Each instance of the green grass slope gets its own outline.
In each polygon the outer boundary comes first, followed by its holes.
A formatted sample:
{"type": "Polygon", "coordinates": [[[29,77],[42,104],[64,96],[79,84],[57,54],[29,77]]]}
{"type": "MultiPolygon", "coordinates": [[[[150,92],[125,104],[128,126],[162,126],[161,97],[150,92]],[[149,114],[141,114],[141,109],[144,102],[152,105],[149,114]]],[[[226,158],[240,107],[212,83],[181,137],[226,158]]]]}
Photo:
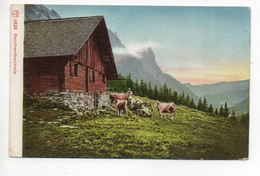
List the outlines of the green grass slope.
{"type": "MultiPolygon", "coordinates": [[[[98,114],[94,117],[85,115],[80,116],[68,109],[56,108],[49,109],[45,106],[38,106],[31,105],[24,107],[23,136],[23,157],[47,157],[92,158],[140,158],[163,159],[240,159],[248,157],[248,129],[244,126],[229,119],[219,116],[215,116],[199,111],[182,106],[177,106],[175,117],[173,120],[160,118],[158,112],[154,110],[152,118],[146,118],[137,116],[131,111],[129,117],[118,117],[117,114],[98,114]]],[[[154,101],[145,98],[145,99],[154,105],[154,101]]]]}

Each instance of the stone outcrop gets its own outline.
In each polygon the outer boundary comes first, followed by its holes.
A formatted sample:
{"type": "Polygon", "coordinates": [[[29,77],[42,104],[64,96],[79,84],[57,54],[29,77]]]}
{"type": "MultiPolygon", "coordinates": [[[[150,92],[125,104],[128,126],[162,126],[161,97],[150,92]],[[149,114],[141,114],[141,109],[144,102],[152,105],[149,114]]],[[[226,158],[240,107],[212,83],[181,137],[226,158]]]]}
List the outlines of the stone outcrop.
{"type": "Polygon", "coordinates": [[[43,97],[49,99],[55,102],[59,102],[70,107],[72,109],[77,112],[83,112],[94,109],[96,105],[95,106],[95,101],[98,101],[96,100],[95,100],[97,96],[94,94],[93,93],[77,92],[65,91],[67,92],[49,92],[43,97]]]}
{"type": "Polygon", "coordinates": [[[133,111],[138,115],[144,117],[151,117],[152,113],[152,106],[151,104],[144,101],[140,99],[134,98],[132,98],[128,100],[128,108],[133,111]]]}

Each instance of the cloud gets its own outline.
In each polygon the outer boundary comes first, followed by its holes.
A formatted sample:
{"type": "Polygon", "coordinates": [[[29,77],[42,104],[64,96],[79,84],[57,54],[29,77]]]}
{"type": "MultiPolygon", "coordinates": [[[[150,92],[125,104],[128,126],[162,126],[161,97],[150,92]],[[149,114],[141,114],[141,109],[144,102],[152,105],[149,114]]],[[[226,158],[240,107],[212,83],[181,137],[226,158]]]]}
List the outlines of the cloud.
{"type": "Polygon", "coordinates": [[[130,54],[128,50],[126,48],[118,47],[113,47],[115,48],[111,48],[113,49],[113,53],[118,54],[130,54]]]}
{"type": "Polygon", "coordinates": [[[127,47],[125,48],[113,48],[113,52],[117,54],[129,54],[139,59],[141,58],[141,52],[147,49],[147,48],[151,48],[155,49],[156,48],[160,48],[161,46],[160,44],[152,41],[146,41],[148,42],[134,43],[129,43],[125,45],[127,47]]]}
{"type": "Polygon", "coordinates": [[[139,53],[145,50],[150,47],[151,48],[155,49],[156,48],[160,48],[161,46],[160,44],[152,41],[146,41],[148,42],[138,43],[132,43],[126,44],[126,47],[131,55],[132,55],[138,58],[141,58],[141,53],[139,53]]]}

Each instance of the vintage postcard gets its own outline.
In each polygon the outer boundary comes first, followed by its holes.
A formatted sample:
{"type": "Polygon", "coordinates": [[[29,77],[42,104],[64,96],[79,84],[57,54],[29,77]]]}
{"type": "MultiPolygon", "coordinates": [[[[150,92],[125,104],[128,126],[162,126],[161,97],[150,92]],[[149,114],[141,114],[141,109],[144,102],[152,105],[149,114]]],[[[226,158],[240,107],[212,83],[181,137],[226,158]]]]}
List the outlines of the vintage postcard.
{"type": "Polygon", "coordinates": [[[140,159],[162,159],[229,160],[248,159],[249,129],[250,27],[250,7],[204,7],[158,6],[101,6],[79,5],[11,5],[11,54],[10,122],[10,156],[17,157],[60,158],[117,158],[140,159]]]}

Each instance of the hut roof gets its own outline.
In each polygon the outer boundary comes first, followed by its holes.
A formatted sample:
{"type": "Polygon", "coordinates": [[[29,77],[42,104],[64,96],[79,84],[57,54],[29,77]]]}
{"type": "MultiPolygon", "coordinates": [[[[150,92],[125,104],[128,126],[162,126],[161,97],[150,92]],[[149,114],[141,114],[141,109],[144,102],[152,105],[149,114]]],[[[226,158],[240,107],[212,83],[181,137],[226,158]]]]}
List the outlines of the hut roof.
{"type": "Polygon", "coordinates": [[[110,79],[117,78],[117,73],[110,43],[107,30],[103,16],[93,16],[89,17],[85,17],[65,18],[46,20],[30,21],[25,21],[24,44],[24,58],[39,58],[61,56],[69,56],[74,57],[80,49],[89,38],[95,29],[101,24],[105,29],[101,29],[104,34],[101,35],[106,39],[106,46],[103,46],[102,51],[106,54],[106,59],[107,71],[109,74],[110,79]]]}

